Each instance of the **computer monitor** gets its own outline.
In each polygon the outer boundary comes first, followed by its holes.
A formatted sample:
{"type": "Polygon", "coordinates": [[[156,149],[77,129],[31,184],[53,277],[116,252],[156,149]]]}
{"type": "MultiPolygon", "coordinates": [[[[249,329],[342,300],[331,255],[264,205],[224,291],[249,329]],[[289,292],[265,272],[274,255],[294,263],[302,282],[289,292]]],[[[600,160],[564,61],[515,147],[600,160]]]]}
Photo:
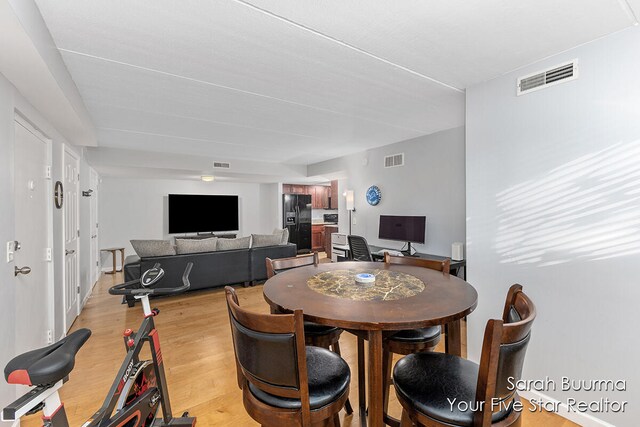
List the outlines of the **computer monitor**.
{"type": "Polygon", "coordinates": [[[378,238],[388,240],[404,241],[408,243],[407,253],[411,253],[411,243],[425,243],[426,225],[426,216],[403,216],[381,215],[379,223],[379,233],[378,238]]]}

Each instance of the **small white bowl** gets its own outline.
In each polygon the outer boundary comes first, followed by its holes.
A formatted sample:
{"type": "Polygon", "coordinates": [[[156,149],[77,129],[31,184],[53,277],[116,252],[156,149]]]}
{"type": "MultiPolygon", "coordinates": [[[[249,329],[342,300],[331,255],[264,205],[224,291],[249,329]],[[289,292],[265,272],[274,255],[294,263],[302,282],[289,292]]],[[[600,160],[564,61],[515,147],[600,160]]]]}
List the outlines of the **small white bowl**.
{"type": "Polygon", "coordinates": [[[355,279],[356,283],[363,284],[370,284],[374,282],[375,282],[375,275],[367,273],[362,273],[355,275],[355,279]]]}

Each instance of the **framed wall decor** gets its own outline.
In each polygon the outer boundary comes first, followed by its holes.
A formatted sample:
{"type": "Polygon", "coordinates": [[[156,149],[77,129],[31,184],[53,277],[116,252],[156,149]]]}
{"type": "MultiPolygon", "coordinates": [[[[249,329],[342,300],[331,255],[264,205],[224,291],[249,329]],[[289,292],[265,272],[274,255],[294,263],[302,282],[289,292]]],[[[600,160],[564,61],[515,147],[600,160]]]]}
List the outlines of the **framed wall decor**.
{"type": "Polygon", "coordinates": [[[63,205],[64,193],[63,189],[63,185],[61,181],[56,181],[54,188],[54,200],[55,206],[57,209],[61,209],[63,205]]]}

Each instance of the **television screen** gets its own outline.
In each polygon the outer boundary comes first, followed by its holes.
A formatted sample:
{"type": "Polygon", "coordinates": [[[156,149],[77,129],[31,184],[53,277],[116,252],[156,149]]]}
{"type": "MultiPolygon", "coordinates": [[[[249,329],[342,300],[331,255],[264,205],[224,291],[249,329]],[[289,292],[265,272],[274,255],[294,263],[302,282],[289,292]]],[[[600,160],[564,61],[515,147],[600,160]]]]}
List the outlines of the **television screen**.
{"type": "Polygon", "coordinates": [[[425,243],[426,220],[426,216],[397,216],[381,215],[379,225],[379,239],[394,240],[409,242],[420,243],[425,243]]]}
{"type": "Polygon", "coordinates": [[[238,195],[204,195],[168,194],[168,212],[169,234],[179,233],[233,231],[239,229],[238,212],[238,195]]]}

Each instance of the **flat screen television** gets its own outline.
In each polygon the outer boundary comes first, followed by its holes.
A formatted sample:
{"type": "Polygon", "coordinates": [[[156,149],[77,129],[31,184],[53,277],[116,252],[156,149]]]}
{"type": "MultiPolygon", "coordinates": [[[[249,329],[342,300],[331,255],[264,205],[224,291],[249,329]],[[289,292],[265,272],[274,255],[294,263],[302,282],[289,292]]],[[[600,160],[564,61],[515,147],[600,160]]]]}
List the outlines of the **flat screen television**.
{"type": "Polygon", "coordinates": [[[202,195],[180,194],[168,194],[168,212],[169,234],[196,232],[211,232],[234,231],[239,229],[238,210],[238,195],[202,195]]]}
{"type": "Polygon", "coordinates": [[[379,223],[379,239],[402,241],[412,243],[425,243],[426,220],[426,216],[401,216],[381,215],[379,223]]]}

